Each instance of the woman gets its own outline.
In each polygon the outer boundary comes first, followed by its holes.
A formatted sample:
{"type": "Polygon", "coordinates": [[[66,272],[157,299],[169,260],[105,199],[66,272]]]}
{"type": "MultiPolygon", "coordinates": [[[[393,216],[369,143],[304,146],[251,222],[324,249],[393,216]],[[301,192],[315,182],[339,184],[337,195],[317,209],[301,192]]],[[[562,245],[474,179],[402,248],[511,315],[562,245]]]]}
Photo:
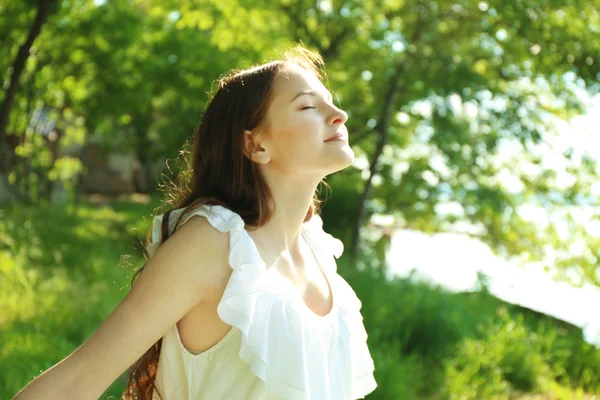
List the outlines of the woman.
{"type": "Polygon", "coordinates": [[[222,78],[195,134],[191,166],[175,186],[169,212],[155,217],[146,251],[149,259],[128,295],[83,346],[41,375],[20,392],[16,399],[53,398],[96,399],[129,367],[131,377],[122,398],[177,400],[190,399],[357,399],[373,391],[377,385],[360,309],[361,303],[352,289],[337,272],[335,258],[339,258],[343,250],[342,242],[323,231],[315,189],[325,176],[350,166],[355,156],[347,141],[346,113],[333,104],[332,97],[323,84],[323,59],[317,54],[301,47],[288,51],[282,59],[242,71],[235,70],[222,78]]]}

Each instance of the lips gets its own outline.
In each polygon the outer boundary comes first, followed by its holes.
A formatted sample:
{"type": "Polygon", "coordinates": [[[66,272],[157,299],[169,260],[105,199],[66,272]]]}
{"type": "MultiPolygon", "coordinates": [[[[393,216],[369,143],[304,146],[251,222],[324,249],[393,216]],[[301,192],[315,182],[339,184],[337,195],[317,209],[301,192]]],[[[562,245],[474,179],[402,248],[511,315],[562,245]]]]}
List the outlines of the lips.
{"type": "Polygon", "coordinates": [[[344,134],[340,133],[337,133],[333,135],[326,140],[324,141],[326,142],[334,139],[341,138],[346,138],[344,134]]]}

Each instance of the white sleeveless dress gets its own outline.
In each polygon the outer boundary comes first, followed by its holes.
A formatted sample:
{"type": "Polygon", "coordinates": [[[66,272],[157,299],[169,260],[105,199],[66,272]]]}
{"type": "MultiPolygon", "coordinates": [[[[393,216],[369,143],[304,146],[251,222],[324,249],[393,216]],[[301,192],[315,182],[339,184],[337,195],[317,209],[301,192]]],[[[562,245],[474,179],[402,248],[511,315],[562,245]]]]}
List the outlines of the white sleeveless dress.
{"type": "MultiPolygon", "coordinates": [[[[374,364],[366,342],[368,337],[360,310],[362,304],[351,287],[337,272],[335,257],[339,258],[344,250],[342,242],[322,230],[322,218],[316,214],[301,226],[302,235],[313,251],[330,285],[334,304],[330,313],[323,317],[312,312],[297,293],[291,282],[266,267],[253,240],[245,229],[245,223],[237,213],[218,205],[204,205],[185,216],[180,225],[194,215],[204,216],[214,228],[230,234],[230,248],[229,263],[233,271],[217,309],[219,317],[233,327],[220,342],[200,354],[191,353],[183,346],[176,324],[164,335],[157,372],[156,386],[165,400],[239,400],[306,400],[342,400],[363,398],[378,386],[374,378],[374,364]]],[[[160,243],[162,215],[154,217],[152,232],[152,243],[146,247],[151,258],[160,243]]],[[[172,211],[169,218],[170,232],[174,232],[175,224],[183,209],[172,211]]],[[[158,398],[155,390],[153,400],[158,398]]]]}

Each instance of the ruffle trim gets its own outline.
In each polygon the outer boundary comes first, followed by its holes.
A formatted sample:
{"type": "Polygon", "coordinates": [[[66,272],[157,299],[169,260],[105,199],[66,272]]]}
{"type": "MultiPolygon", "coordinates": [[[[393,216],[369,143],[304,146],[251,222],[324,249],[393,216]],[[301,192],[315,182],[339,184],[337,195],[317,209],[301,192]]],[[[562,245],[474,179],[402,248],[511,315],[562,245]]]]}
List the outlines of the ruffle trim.
{"type": "MultiPolygon", "coordinates": [[[[363,324],[363,318],[359,311],[362,304],[349,284],[336,273],[334,257],[339,258],[344,251],[343,242],[322,230],[323,222],[321,217],[315,214],[310,221],[303,224],[302,233],[318,258],[332,289],[334,307],[324,318],[311,312],[301,298],[293,295],[294,291],[283,283],[273,269],[267,269],[252,239],[246,231],[243,219],[235,212],[219,205],[203,205],[184,217],[180,225],[196,214],[205,216],[211,225],[220,231],[230,233],[230,248],[229,263],[233,271],[217,309],[219,317],[242,332],[239,357],[248,364],[253,374],[262,380],[270,393],[287,400],[324,399],[355,399],[364,397],[378,386],[373,376],[374,366],[366,341],[368,336],[363,324]]],[[[163,215],[154,217],[151,243],[146,248],[150,256],[154,254],[160,242],[163,215]]],[[[175,232],[175,224],[183,209],[172,211],[169,220],[169,233],[175,232]]]]}

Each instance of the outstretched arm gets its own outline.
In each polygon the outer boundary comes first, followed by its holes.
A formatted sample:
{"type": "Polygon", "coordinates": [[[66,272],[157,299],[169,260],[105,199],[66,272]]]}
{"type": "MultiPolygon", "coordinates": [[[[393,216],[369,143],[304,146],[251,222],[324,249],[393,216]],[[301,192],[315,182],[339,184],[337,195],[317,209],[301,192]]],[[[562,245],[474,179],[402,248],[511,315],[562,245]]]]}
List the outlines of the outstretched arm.
{"type": "Polygon", "coordinates": [[[86,342],[61,361],[44,372],[18,393],[13,400],[42,399],[46,400],[72,398],[97,400],[111,384],[190,310],[209,297],[222,280],[222,271],[230,270],[223,263],[229,252],[229,235],[213,228],[204,217],[194,216],[177,230],[155,253],[139,276],[130,292],[86,342]]]}

